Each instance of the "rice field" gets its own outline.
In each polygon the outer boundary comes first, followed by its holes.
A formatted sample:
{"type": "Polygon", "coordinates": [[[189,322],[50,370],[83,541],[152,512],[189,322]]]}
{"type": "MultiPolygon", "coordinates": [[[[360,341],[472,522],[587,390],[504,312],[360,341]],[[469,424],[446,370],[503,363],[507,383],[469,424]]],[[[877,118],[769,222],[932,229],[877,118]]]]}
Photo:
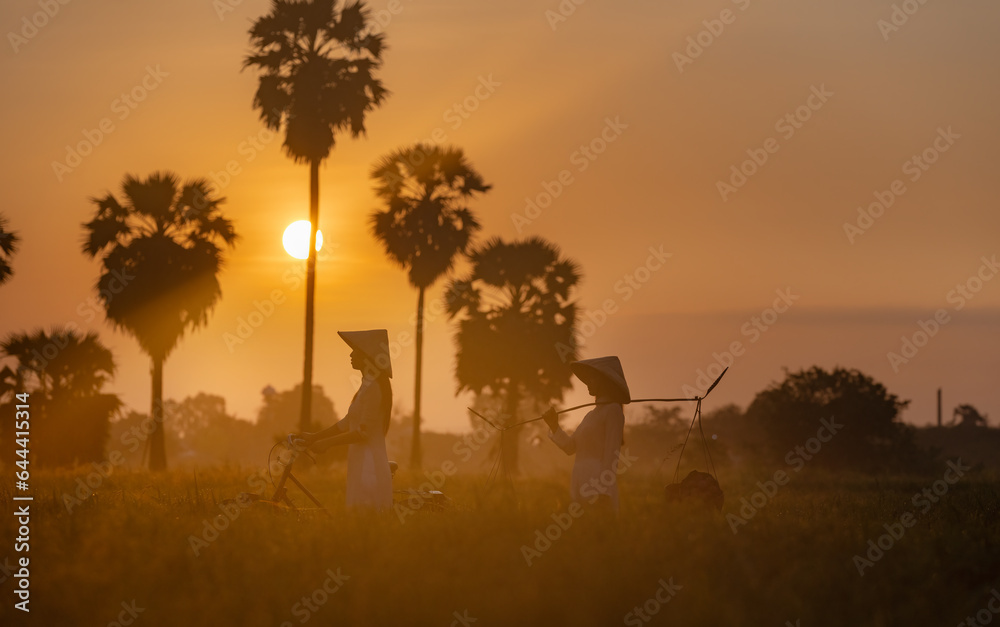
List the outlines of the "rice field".
{"type": "MultiPolygon", "coordinates": [[[[443,511],[418,498],[383,516],[345,511],[343,469],[312,469],[300,477],[331,512],[292,510],[234,499],[240,492],[266,491],[266,472],[234,468],[158,475],[119,469],[90,490],[79,487],[88,470],[35,475],[30,526],[30,615],[15,610],[13,550],[18,524],[12,513],[12,482],[2,483],[2,625],[270,626],[319,625],[571,625],[820,626],[956,625],[995,616],[989,605],[1000,584],[1000,498],[996,479],[972,470],[940,476],[872,478],[803,471],[778,486],[772,469],[721,471],[727,501],[722,513],[664,504],[661,480],[638,472],[621,475],[621,512],[617,518],[568,503],[568,474],[489,483],[485,474],[455,474],[441,487],[451,502],[443,511]]],[[[396,488],[415,487],[429,479],[400,470],[395,479],[396,488]]],[[[292,487],[291,496],[303,508],[309,501],[292,487]]]]}

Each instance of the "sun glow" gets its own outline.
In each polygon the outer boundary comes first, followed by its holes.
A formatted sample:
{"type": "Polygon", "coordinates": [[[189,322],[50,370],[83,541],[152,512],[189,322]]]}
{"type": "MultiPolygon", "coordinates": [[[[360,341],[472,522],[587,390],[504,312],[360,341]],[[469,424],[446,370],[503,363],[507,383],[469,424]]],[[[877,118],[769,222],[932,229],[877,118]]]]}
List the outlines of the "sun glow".
{"type": "MultiPolygon", "coordinates": [[[[291,224],[285,229],[282,240],[284,248],[288,254],[297,259],[306,259],[308,256],[309,241],[311,225],[308,220],[300,220],[291,224]]],[[[321,231],[317,230],[316,239],[316,252],[322,249],[323,240],[321,231]]]]}

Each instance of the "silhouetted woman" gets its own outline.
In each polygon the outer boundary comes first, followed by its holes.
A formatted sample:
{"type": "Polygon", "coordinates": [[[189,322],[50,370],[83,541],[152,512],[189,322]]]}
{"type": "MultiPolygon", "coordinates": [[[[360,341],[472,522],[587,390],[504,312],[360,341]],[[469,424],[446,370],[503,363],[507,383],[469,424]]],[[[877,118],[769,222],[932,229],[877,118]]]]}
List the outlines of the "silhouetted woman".
{"type": "Polygon", "coordinates": [[[362,373],[362,381],[345,417],[334,425],[319,432],[302,434],[300,438],[308,445],[314,445],[323,450],[336,445],[348,445],[348,466],[346,492],[347,507],[353,507],[386,510],[392,508],[392,478],[386,453],[385,436],[389,426],[392,403],[392,392],[389,380],[392,374],[388,348],[388,335],[385,329],[337,333],[352,349],[351,366],[362,373]]]}
{"type": "Polygon", "coordinates": [[[624,417],[622,404],[630,402],[630,394],[619,359],[615,355],[573,362],[570,366],[575,375],[588,386],[588,391],[599,404],[587,414],[572,435],[566,433],[559,425],[556,411],[551,408],[542,416],[551,431],[549,438],[568,455],[576,454],[571,483],[571,497],[576,502],[607,507],[617,512],[619,504],[617,481],[618,457],[623,441],[624,417]]]}

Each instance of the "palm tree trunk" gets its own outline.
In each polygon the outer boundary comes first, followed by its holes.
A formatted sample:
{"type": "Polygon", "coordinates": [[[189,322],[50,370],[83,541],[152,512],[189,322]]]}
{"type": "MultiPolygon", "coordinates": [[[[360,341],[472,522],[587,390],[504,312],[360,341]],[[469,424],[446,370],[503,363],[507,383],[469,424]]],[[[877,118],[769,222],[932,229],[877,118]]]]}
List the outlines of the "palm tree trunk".
{"type": "Polygon", "coordinates": [[[420,469],[422,462],[422,453],[420,437],[421,433],[421,403],[423,339],[425,287],[419,287],[418,292],[416,332],[416,355],[413,430],[411,445],[411,468],[420,469]]]}
{"type": "Polygon", "coordinates": [[[319,189],[319,160],[312,160],[310,164],[310,220],[311,226],[307,261],[305,339],[303,378],[300,420],[300,431],[305,432],[311,430],[312,371],[313,359],[315,280],[316,258],[316,241],[318,225],[319,207],[318,203],[319,189]]]}
{"type": "Polygon", "coordinates": [[[150,435],[150,445],[149,470],[154,471],[166,470],[167,465],[165,451],[165,444],[163,398],[163,358],[158,356],[152,356],[152,394],[151,417],[153,421],[153,429],[150,435]]]}

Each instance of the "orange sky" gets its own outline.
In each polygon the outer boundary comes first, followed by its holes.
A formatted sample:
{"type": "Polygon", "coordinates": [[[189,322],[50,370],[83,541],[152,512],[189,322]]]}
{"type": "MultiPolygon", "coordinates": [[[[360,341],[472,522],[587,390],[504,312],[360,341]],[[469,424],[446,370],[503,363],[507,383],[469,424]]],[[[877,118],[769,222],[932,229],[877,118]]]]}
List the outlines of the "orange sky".
{"type": "MultiPolygon", "coordinates": [[[[1000,417],[1000,280],[983,282],[971,299],[948,294],[1000,251],[997,170],[1000,41],[994,36],[1000,8],[989,0],[924,4],[895,31],[878,26],[893,15],[893,2],[808,3],[773,0],[677,2],[587,0],[563,21],[552,21],[560,3],[519,0],[503,3],[403,0],[384,28],[389,45],[382,78],[393,94],[369,119],[366,140],[342,139],[321,171],[321,226],[329,245],[318,269],[316,378],[343,412],[352,392],[348,353],[335,331],[385,326],[393,339],[407,332],[417,296],[367,233],[367,216],[376,206],[367,174],[374,160],[396,147],[437,135],[462,148],[495,189],[475,204],[486,236],[540,235],[555,242],[584,268],[580,304],[594,310],[611,298],[616,310],[586,338],[585,355],[619,354],[635,396],[678,394],[736,340],[747,349],[708,404],[747,403],[785,367],[858,366],[913,403],[905,419],[922,424],[932,419],[934,388],[944,386],[946,412],[962,401],[1000,417]],[[951,320],[911,360],[894,371],[886,355],[943,307],[951,320]],[[905,190],[864,233],[849,239],[843,227],[897,181],[905,190]],[[514,218],[566,169],[564,190],[518,233],[514,218]],[[631,295],[621,282],[647,263],[650,247],[672,255],[631,295]],[[754,332],[752,323],[787,288],[800,297],[764,331],[754,332]],[[724,200],[718,186],[753,154],[764,163],[724,200]],[[612,140],[592,161],[579,150],[602,135],[612,140]],[[910,160],[928,149],[935,162],[924,170],[910,160]],[[476,109],[462,118],[453,107],[465,100],[476,109]],[[688,63],[675,54],[699,54],[688,63]]],[[[268,10],[264,0],[181,0],[169,3],[69,2],[28,39],[23,22],[41,10],[37,1],[10,0],[0,10],[8,45],[1,60],[4,79],[5,214],[23,240],[12,281],[0,289],[0,333],[70,323],[99,331],[120,364],[114,387],[132,407],[148,410],[148,363],[133,341],[86,312],[99,267],[80,254],[81,225],[94,210],[87,198],[117,190],[124,174],[170,169],[185,178],[215,176],[241,239],[222,276],[223,296],[208,325],[184,339],[165,366],[165,395],[176,399],[201,391],[223,394],[239,417],[254,417],[264,385],[287,389],[301,379],[304,291],[287,276],[301,266],[281,250],[280,233],[289,222],[307,217],[308,169],[292,163],[267,136],[250,106],[256,77],[240,70],[250,21],[268,10]],[[228,347],[223,337],[276,289],[287,298],[244,343],[228,347]],[[70,173],[53,166],[107,118],[99,143],[70,173]],[[120,99],[147,81],[133,110],[120,99]],[[227,182],[216,175],[228,166],[240,171],[227,182]]],[[[428,324],[424,412],[431,430],[464,430],[466,398],[454,398],[452,328],[441,316],[428,324]]],[[[403,347],[394,367],[397,405],[407,412],[412,405],[413,348],[403,347]]]]}

